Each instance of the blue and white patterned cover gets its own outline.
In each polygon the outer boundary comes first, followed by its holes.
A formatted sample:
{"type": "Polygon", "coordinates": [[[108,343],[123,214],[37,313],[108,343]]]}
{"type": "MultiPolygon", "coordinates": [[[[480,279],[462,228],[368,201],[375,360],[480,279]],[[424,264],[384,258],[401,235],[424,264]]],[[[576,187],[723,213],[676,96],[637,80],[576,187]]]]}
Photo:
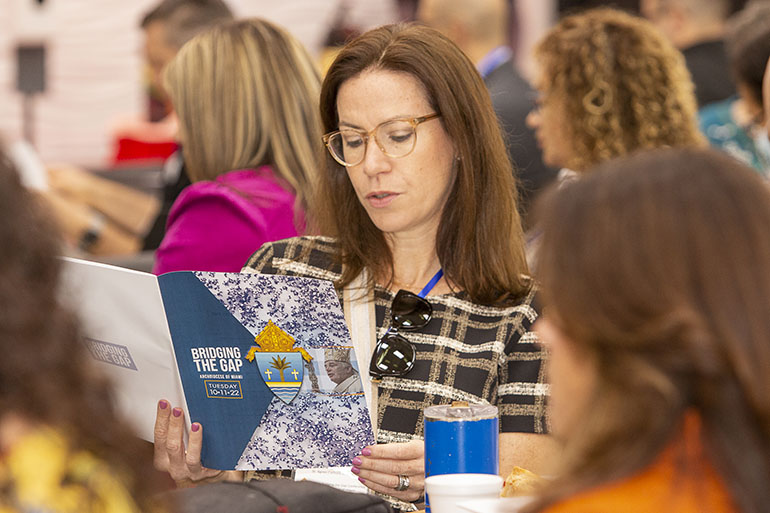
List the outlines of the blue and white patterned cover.
{"type": "MultiPolygon", "coordinates": [[[[242,470],[261,470],[332,467],[345,466],[367,445],[375,443],[364,394],[341,395],[332,393],[334,385],[323,372],[324,348],[339,346],[352,346],[339,301],[331,282],[306,278],[270,275],[201,272],[188,273],[170,273],[160,277],[164,300],[173,285],[163,286],[163,279],[170,276],[180,283],[192,277],[172,275],[192,274],[250,335],[239,338],[243,357],[254,344],[254,339],[265,327],[270,320],[295,339],[295,347],[303,347],[313,358],[312,367],[316,376],[312,380],[306,365],[304,380],[297,397],[288,406],[274,396],[261,418],[253,418],[250,439],[237,460],[227,467],[242,470]]],[[[244,360],[241,372],[244,392],[252,381],[265,388],[255,364],[244,360]]],[[[233,402],[206,398],[193,406],[184,374],[183,381],[191,416],[195,421],[195,407],[207,407],[209,401],[228,406],[233,402]]],[[[195,324],[206,322],[204,313],[186,315],[184,328],[189,337],[194,336],[195,324]]],[[[174,314],[166,308],[181,374],[183,364],[179,355],[186,352],[174,335],[174,314]]],[[[208,439],[215,435],[216,425],[204,425],[204,450],[208,439]]],[[[175,302],[184,302],[189,294],[173,293],[175,302]]],[[[200,380],[192,368],[193,378],[188,380],[197,385],[200,380]]]]}

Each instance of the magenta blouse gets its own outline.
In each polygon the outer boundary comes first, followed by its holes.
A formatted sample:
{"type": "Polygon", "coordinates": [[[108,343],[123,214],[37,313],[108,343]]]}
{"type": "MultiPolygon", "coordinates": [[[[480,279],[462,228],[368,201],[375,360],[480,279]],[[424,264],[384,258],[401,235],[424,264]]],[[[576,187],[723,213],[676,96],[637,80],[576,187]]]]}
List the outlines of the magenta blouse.
{"type": "Polygon", "coordinates": [[[153,270],[155,274],[184,270],[238,272],[250,256],[265,242],[274,241],[298,235],[298,230],[295,224],[294,193],[279,183],[270,167],[264,166],[257,169],[234,170],[218,176],[214,181],[203,181],[194,183],[185,188],[173,205],[170,211],[165,235],[156,253],[156,260],[153,270]]]}

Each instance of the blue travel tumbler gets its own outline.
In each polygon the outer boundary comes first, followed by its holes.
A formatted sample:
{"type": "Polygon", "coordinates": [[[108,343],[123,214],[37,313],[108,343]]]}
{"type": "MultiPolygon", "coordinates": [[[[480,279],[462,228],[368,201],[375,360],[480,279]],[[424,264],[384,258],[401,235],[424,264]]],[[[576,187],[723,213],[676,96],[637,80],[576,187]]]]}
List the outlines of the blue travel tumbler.
{"type": "Polygon", "coordinates": [[[463,401],[457,401],[450,405],[433,406],[424,409],[425,471],[426,477],[435,475],[465,473],[499,474],[498,427],[498,410],[495,405],[469,404],[463,401]]]}

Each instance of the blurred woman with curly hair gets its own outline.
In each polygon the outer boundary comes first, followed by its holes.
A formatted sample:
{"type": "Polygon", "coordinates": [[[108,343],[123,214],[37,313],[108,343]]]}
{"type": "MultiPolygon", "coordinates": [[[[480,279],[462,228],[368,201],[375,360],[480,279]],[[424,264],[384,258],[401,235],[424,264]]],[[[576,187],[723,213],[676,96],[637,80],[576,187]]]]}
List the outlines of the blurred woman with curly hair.
{"type": "Polygon", "coordinates": [[[649,22],[617,10],[601,8],[566,17],[547,33],[534,50],[540,67],[536,85],[539,93],[538,108],[529,115],[528,122],[535,130],[547,164],[569,169],[581,173],[597,163],[638,150],[666,146],[678,147],[700,145],[704,142],[697,128],[694,88],[682,56],[649,22]]]}

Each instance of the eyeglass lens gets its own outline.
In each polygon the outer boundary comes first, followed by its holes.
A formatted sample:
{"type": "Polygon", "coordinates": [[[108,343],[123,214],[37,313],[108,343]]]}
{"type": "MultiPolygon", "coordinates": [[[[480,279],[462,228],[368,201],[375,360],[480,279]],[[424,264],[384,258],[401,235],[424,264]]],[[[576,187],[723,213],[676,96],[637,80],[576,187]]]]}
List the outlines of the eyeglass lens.
{"type": "MultiPolygon", "coordinates": [[[[413,150],[415,143],[415,127],[407,120],[395,120],[378,126],[374,132],[373,136],[380,149],[390,157],[398,158],[406,155],[413,150]]],[[[330,147],[338,159],[349,165],[354,165],[363,161],[368,142],[365,134],[353,129],[343,128],[340,132],[331,136],[328,141],[330,147]]]]}

